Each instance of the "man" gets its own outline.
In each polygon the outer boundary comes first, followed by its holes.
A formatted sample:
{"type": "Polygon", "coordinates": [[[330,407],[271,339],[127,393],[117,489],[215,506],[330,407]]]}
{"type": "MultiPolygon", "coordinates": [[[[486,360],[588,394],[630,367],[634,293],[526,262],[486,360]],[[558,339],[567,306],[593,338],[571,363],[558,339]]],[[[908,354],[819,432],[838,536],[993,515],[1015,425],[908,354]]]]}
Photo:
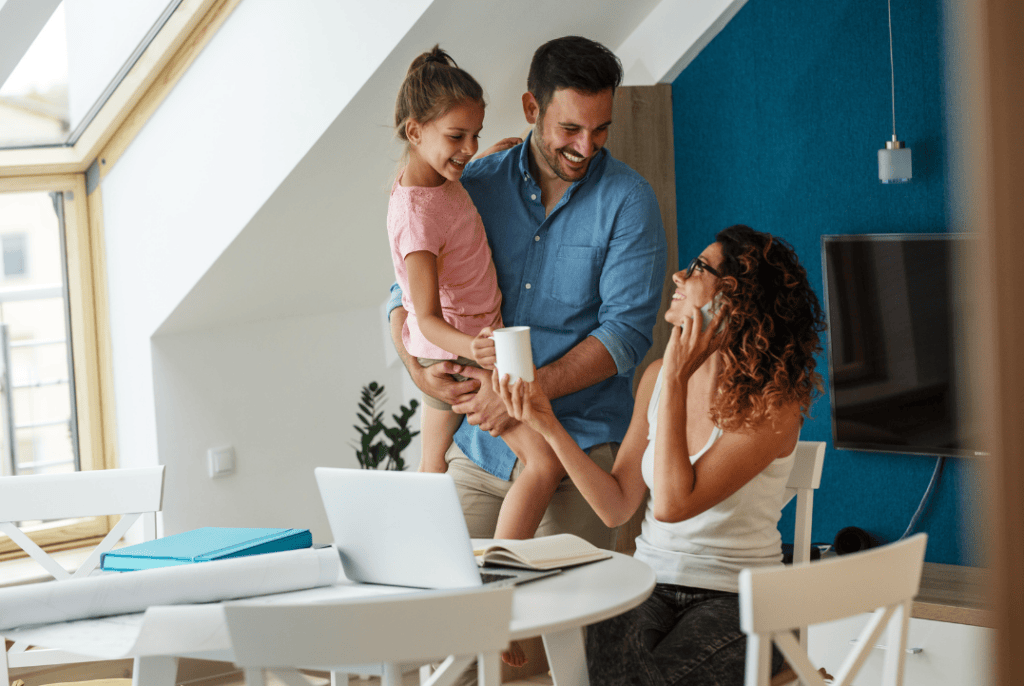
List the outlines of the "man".
{"type": "MultiPolygon", "coordinates": [[[[548,41],[535,52],[522,102],[527,121],[534,127],[524,143],[477,160],[467,165],[461,180],[481,215],[491,247],[503,300],[502,315],[505,326],[530,325],[537,379],[553,402],[554,411],[575,440],[608,472],[632,411],[631,381],[634,367],[648,351],[660,299],[666,258],[665,239],[656,198],[647,181],[603,149],[611,124],[614,92],[622,78],[621,63],[606,47],[588,39],[571,36],[548,41]]],[[[424,369],[403,350],[402,329],[406,316],[396,285],[389,306],[392,338],[417,387],[467,416],[447,457],[472,537],[491,537],[504,494],[522,466],[499,436],[514,423],[490,385],[490,372],[446,362],[424,369]],[[449,375],[458,372],[471,379],[459,383],[449,375]]],[[[569,480],[563,479],[537,531],[538,536],[568,531],[607,549],[614,545],[614,532],[603,525],[569,480]]]]}

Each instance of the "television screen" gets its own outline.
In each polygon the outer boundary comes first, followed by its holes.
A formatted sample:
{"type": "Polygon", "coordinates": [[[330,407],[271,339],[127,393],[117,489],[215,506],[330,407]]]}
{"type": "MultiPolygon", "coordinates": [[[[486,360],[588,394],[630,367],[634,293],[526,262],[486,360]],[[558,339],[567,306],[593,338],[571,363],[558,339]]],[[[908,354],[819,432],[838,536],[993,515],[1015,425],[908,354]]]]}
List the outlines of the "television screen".
{"type": "Polygon", "coordinates": [[[959,362],[954,336],[961,294],[955,290],[953,264],[967,236],[950,234],[875,234],[865,235],[822,236],[828,334],[829,376],[834,444],[836,448],[931,455],[972,455],[981,447],[967,433],[958,413],[959,381],[965,370],[959,362]]]}

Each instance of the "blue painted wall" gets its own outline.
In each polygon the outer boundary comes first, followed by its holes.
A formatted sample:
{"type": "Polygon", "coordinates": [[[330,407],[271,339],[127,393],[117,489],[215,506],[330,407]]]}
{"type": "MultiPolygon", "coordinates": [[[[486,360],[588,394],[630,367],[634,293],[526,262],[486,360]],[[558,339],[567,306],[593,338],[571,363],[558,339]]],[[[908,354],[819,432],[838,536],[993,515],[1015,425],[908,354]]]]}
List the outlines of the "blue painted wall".
{"type": "MultiPolygon", "coordinates": [[[[823,304],[820,235],[845,233],[942,232],[949,230],[941,0],[897,0],[892,2],[897,134],[912,149],[914,178],[910,184],[884,185],[877,182],[877,151],[892,135],[888,25],[886,0],[810,2],[806,0],[751,0],[673,83],[674,134],[680,263],[685,264],[711,242],[717,230],[739,222],[784,237],[795,247],[823,304]]],[[[822,482],[814,502],[813,540],[830,543],[843,526],[858,526],[886,541],[896,540],[906,528],[931,477],[936,458],[837,450],[832,447],[828,393],[812,407],[813,418],[804,425],[802,439],[829,441],[822,482]]],[[[942,480],[917,528],[929,532],[928,561],[972,565],[970,549],[961,539],[969,465],[964,459],[948,458],[942,480]]],[[[785,541],[793,537],[792,505],[780,525],[785,541]]],[[[818,367],[827,380],[827,361],[823,354],[818,367]]]]}

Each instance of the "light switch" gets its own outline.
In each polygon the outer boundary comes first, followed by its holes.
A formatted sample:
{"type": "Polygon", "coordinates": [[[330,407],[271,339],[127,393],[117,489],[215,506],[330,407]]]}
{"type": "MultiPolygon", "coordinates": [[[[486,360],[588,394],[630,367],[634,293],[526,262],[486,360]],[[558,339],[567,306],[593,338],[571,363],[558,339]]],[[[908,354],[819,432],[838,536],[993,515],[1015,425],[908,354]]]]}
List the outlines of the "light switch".
{"type": "Polygon", "coordinates": [[[233,447],[227,445],[226,447],[212,448],[208,450],[208,466],[210,478],[220,478],[234,473],[235,469],[235,456],[233,447]]]}

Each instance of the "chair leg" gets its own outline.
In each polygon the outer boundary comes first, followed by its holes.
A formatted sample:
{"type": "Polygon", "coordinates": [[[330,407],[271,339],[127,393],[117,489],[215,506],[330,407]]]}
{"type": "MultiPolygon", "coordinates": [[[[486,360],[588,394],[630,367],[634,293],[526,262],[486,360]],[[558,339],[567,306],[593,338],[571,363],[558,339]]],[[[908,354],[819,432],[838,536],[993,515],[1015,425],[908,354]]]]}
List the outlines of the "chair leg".
{"type": "Polygon", "coordinates": [[[402,686],[402,670],[400,665],[388,662],[390,663],[384,663],[381,681],[381,686],[402,686]]]}
{"type": "Polygon", "coordinates": [[[746,641],[746,660],[747,668],[745,672],[745,686],[769,686],[771,654],[771,640],[766,637],[755,634],[748,634],[746,641]],[[755,665],[754,669],[750,669],[750,665],[755,665]]]}
{"type": "Polygon", "coordinates": [[[0,656],[0,686],[9,686],[10,682],[6,644],[6,640],[0,635],[0,648],[2,648],[2,656],[0,656]]]}
{"type": "Polygon", "coordinates": [[[178,658],[168,657],[148,657],[142,658],[136,657],[133,664],[132,686],[174,686],[177,674],[178,658]]]}
{"type": "Polygon", "coordinates": [[[246,668],[244,671],[246,686],[265,686],[266,682],[265,674],[263,668],[246,668]]]}
{"type": "Polygon", "coordinates": [[[479,686],[498,686],[501,681],[501,672],[500,661],[498,653],[482,653],[478,655],[478,680],[479,686]]]}

